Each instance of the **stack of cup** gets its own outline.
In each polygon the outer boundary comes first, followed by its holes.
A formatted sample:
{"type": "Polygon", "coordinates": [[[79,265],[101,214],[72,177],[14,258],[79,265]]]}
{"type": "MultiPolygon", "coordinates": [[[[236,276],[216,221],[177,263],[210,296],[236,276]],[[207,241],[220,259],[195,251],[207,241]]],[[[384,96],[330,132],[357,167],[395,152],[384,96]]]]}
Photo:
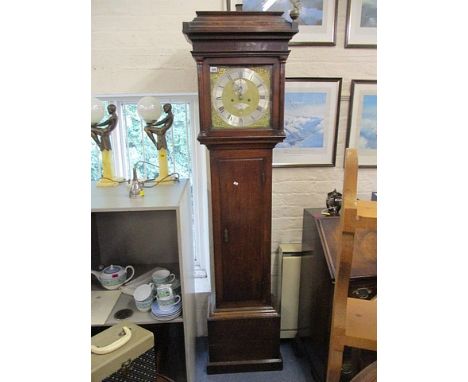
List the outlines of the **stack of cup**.
{"type": "Polygon", "coordinates": [[[152,313],[155,318],[162,321],[167,321],[171,320],[180,316],[182,309],[181,299],[180,295],[175,295],[173,290],[170,284],[161,284],[156,287],[156,300],[152,303],[151,308],[152,313]]]}
{"type": "Polygon", "coordinates": [[[172,273],[167,269],[163,268],[158,268],[152,275],[152,281],[155,285],[156,286],[163,284],[170,284],[174,293],[177,294],[181,294],[181,285],[179,279],[172,273]]]}
{"type": "Polygon", "coordinates": [[[158,320],[163,321],[168,321],[180,316],[182,309],[181,296],[174,292],[180,289],[180,283],[177,283],[175,275],[165,268],[158,268],[152,275],[152,282],[138,286],[133,293],[135,304],[138,310],[142,312],[152,312],[152,316],[158,320]]]}
{"type": "Polygon", "coordinates": [[[137,309],[142,312],[149,312],[154,299],[154,286],[153,282],[148,284],[139,285],[135,290],[133,295],[137,309]]]}

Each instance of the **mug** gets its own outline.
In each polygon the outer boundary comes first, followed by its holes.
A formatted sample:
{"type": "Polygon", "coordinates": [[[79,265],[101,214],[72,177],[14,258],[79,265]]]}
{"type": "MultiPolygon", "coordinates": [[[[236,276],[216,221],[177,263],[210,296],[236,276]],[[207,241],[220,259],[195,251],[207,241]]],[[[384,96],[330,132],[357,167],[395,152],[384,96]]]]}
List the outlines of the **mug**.
{"type": "Polygon", "coordinates": [[[161,300],[157,297],[156,298],[158,302],[159,307],[161,311],[169,311],[173,310],[174,306],[180,303],[181,299],[180,295],[176,295],[169,299],[161,300]]]}
{"type": "Polygon", "coordinates": [[[174,295],[172,287],[170,284],[161,284],[156,286],[156,295],[157,299],[162,301],[165,300],[169,300],[173,299],[174,295]]]}
{"type": "Polygon", "coordinates": [[[137,287],[134,292],[133,295],[137,309],[142,312],[147,312],[151,309],[151,305],[154,299],[154,283],[144,284],[137,287]]]}
{"type": "Polygon", "coordinates": [[[152,280],[154,284],[159,284],[170,283],[174,281],[175,277],[175,275],[168,270],[163,268],[153,272],[152,276],[152,280]]]}

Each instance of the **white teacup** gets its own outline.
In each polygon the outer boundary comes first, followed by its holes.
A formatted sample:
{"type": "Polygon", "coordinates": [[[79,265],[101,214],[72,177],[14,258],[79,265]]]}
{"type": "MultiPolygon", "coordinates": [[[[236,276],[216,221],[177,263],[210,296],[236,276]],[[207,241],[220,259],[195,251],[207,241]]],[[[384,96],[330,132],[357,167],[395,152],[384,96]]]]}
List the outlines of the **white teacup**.
{"type": "Polygon", "coordinates": [[[135,302],[135,304],[138,310],[143,312],[147,312],[151,309],[151,305],[154,299],[154,286],[153,282],[148,284],[144,284],[137,287],[134,292],[133,295],[135,302]]]}
{"type": "Polygon", "coordinates": [[[158,302],[159,307],[161,311],[168,311],[172,310],[174,306],[180,303],[181,299],[180,295],[175,295],[168,299],[163,299],[165,300],[159,299],[157,296],[156,298],[158,302]]]}
{"type": "Polygon", "coordinates": [[[152,273],[152,279],[153,283],[158,285],[161,284],[170,283],[174,281],[175,277],[176,276],[167,269],[160,269],[152,273]]]}
{"type": "Polygon", "coordinates": [[[161,284],[156,286],[156,295],[159,301],[160,300],[169,300],[173,299],[174,295],[173,290],[171,284],[161,284]]]}

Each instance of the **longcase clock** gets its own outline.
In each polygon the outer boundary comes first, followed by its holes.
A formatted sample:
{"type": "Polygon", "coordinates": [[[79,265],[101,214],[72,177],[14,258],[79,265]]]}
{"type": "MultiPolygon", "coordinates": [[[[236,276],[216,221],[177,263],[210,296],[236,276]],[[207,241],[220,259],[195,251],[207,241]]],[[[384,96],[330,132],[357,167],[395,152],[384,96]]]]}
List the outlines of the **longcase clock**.
{"type": "Polygon", "coordinates": [[[192,54],[197,64],[200,116],[199,142],[208,146],[210,155],[212,229],[215,289],[210,304],[208,320],[209,359],[207,371],[213,373],[266,370],[277,370],[282,368],[280,349],[280,317],[271,300],[271,202],[272,148],[285,138],[283,129],[285,65],[289,53],[288,42],[298,30],[297,25],[289,23],[281,17],[282,12],[197,12],[197,17],[191,22],[183,23],[183,31],[193,46],[192,54]]]}

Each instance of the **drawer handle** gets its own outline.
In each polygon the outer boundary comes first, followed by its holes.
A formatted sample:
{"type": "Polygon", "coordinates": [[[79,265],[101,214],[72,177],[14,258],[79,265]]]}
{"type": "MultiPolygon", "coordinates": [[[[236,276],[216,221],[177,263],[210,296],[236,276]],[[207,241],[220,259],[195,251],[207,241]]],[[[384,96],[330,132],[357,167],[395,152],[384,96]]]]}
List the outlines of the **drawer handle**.
{"type": "Polygon", "coordinates": [[[227,243],[229,242],[229,235],[228,230],[226,227],[224,230],[224,235],[223,233],[224,238],[224,242],[227,243]]]}

